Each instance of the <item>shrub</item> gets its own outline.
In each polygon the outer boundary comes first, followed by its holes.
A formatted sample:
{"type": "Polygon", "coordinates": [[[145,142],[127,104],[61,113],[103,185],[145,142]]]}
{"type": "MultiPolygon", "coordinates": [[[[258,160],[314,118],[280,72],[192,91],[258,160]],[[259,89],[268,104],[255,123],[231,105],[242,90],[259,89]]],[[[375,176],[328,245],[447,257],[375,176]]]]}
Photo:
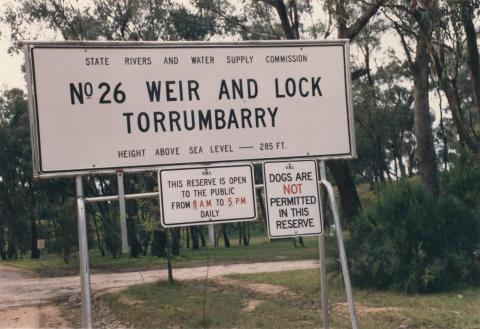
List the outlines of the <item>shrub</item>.
{"type": "Polygon", "coordinates": [[[402,181],[397,184],[387,187],[376,201],[357,218],[352,228],[350,256],[352,254],[351,271],[352,282],[358,286],[403,290],[407,292],[431,292],[447,288],[457,282],[469,282],[474,275],[475,269],[473,254],[475,246],[475,222],[470,211],[461,200],[447,195],[436,198],[424,190],[418,182],[402,181]]]}
{"type": "Polygon", "coordinates": [[[479,219],[480,215],[480,163],[478,160],[466,155],[462,155],[453,169],[442,174],[441,179],[441,189],[447,193],[452,197],[463,203],[472,211],[472,215],[476,218],[478,224],[480,223],[479,219]]]}

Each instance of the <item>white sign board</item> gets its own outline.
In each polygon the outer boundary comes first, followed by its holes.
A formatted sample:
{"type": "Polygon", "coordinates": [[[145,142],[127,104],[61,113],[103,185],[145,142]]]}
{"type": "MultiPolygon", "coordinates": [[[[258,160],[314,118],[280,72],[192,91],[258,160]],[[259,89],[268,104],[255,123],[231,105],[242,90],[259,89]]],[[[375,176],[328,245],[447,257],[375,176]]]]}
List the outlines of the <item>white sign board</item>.
{"type": "Polygon", "coordinates": [[[160,203],[161,211],[161,222],[164,227],[170,227],[219,223],[237,221],[256,220],[256,206],[253,173],[253,169],[250,164],[232,166],[211,166],[192,169],[178,168],[159,170],[160,203]]]}
{"type": "Polygon", "coordinates": [[[87,173],[112,172],[116,169],[141,170],[159,166],[276,159],[285,159],[295,157],[328,158],[350,158],[355,156],[348,41],[287,41],[265,42],[205,43],[29,43],[26,48],[34,157],[34,175],[39,176],[54,176],[87,173]]]}
{"type": "Polygon", "coordinates": [[[268,233],[271,238],[278,238],[300,236],[317,235],[323,232],[320,209],[317,171],[315,161],[305,161],[277,162],[264,162],[264,179],[268,220],[268,233]]]}

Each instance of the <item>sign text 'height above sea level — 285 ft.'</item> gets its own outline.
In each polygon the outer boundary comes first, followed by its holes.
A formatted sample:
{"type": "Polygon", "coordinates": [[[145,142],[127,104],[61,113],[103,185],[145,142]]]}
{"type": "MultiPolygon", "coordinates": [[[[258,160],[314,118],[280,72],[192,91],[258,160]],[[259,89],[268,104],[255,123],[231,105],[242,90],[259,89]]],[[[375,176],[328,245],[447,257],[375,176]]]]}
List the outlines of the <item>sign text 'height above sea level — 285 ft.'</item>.
{"type": "Polygon", "coordinates": [[[159,170],[158,175],[160,194],[161,222],[164,227],[224,223],[223,222],[256,220],[256,209],[253,168],[249,163],[241,165],[223,165],[193,168],[175,168],[159,170]]]}
{"type": "Polygon", "coordinates": [[[312,160],[304,161],[278,162],[264,162],[264,169],[265,197],[266,198],[268,223],[268,233],[271,238],[276,238],[315,235],[321,234],[323,230],[321,215],[316,161],[312,160]]]}
{"type": "Polygon", "coordinates": [[[304,41],[213,43],[30,43],[26,47],[34,156],[34,174],[38,176],[69,175],[98,172],[112,172],[116,169],[133,170],[157,166],[195,164],[211,162],[250,161],[304,157],[329,159],[355,157],[352,112],[348,41],[304,41]]]}

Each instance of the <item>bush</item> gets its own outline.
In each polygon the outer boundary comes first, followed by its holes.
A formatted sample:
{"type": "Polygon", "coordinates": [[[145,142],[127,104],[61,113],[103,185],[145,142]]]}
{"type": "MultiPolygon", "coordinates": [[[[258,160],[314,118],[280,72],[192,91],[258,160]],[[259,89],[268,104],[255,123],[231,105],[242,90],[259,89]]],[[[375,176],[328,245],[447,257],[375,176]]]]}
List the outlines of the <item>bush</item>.
{"type": "Polygon", "coordinates": [[[351,248],[350,254],[352,258],[351,269],[352,282],[358,286],[403,290],[407,292],[431,292],[451,287],[454,283],[471,281],[476,271],[473,253],[475,246],[475,222],[470,210],[461,199],[447,195],[436,198],[424,190],[418,182],[402,181],[397,184],[387,187],[376,201],[358,217],[352,227],[351,248]]]}
{"type": "Polygon", "coordinates": [[[472,212],[472,214],[476,219],[479,224],[480,210],[480,164],[479,160],[467,155],[462,155],[453,169],[442,174],[441,179],[441,189],[457,200],[464,203],[472,212]]]}

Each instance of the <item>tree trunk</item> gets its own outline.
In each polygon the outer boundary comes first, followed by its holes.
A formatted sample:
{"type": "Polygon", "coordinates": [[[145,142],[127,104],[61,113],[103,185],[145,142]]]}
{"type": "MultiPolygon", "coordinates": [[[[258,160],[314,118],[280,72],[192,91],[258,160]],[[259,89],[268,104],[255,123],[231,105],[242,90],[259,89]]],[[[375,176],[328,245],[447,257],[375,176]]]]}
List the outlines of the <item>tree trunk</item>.
{"type": "Polygon", "coordinates": [[[167,250],[166,252],[167,244],[167,235],[165,231],[159,230],[157,230],[153,232],[153,239],[151,248],[152,254],[153,255],[159,257],[166,257],[167,255],[167,250]]]}
{"type": "Polygon", "coordinates": [[[241,224],[242,223],[238,223],[237,225],[239,233],[238,245],[240,246],[242,245],[243,233],[243,228],[241,224]]]}
{"type": "Polygon", "coordinates": [[[304,242],[303,237],[300,236],[299,239],[299,243],[302,247],[306,247],[305,246],[304,242]]]}
{"type": "Polygon", "coordinates": [[[439,194],[438,181],[438,171],[433,140],[432,125],[429,104],[429,92],[428,69],[429,59],[428,46],[426,38],[429,33],[425,32],[417,37],[417,42],[415,60],[413,71],[414,89],[414,125],[417,147],[418,170],[423,184],[429,191],[435,195],[439,194]]]}
{"type": "Polygon", "coordinates": [[[198,228],[195,226],[191,226],[190,229],[191,236],[192,242],[192,249],[194,250],[198,250],[200,249],[198,233],[198,228]]]}
{"type": "Polygon", "coordinates": [[[135,220],[130,216],[128,216],[127,221],[127,234],[128,240],[130,247],[130,255],[135,258],[139,256],[142,252],[142,247],[140,243],[138,238],[135,220]]]}
{"type": "Polygon", "coordinates": [[[406,171],[405,164],[403,162],[402,158],[401,153],[400,153],[396,155],[396,159],[397,159],[400,172],[401,177],[406,177],[406,171]]]}
{"type": "Polygon", "coordinates": [[[171,243],[172,247],[171,248],[171,253],[176,256],[180,255],[180,237],[181,239],[180,232],[180,228],[172,228],[171,231],[172,240],[171,243]]]}
{"type": "Polygon", "coordinates": [[[203,231],[201,226],[198,226],[197,229],[198,230],[201,242],[201,245],[202,247],[206,247],[206,240],[205,235],[203,231]]]}
{"type": "Polygon", "coordinates": [[[0,226],[0,255],[2,260],[6,260],[7,257],[5,247],[6,243],[5,234],[5,230],[3,226],[0,226]]]}
{"type": "Polygon", "coordinates": [[[32,187],[30,187],[29,191],[30,207],[29,212],[30,218],[31,240],[31,257],[32,259],[36,259],[40,258],[40,251],[37,247],[37,238],[38,240],[37,231],[35,211],[35,206],[34,191],[32,187]]]}
{"type": "Polygon", "coordinates": [[[167,263],[168,277],[168,281],[170,284],[174,284],[173,274],[172,267],[171,257],[167,257],[167,263]]]}
{"type": "Polygon", "coordinates": [[[99,230],[98,225],[98,219],[97,214],[94,213],[93,218],[95,234],[97,238],[97,245],[101,253],[101,257],[105,257],[105,251],[99,230]]]}
{"type": "Polygon", "coordinates": [[[480,115],[480,63],[478,46],[477,41],[477,34],[473,20],[474,14],[472,4],[466,2],[466,3],[459,5],[462,6],[462,22],[465,30],[466,38],[466,43],[467,47],[466,58],[470,73],[470,80],[472,88],[473,97],[475,105],[478,115],[480,115]]]}
{"type": "Polygon", "coordinates": [[[221,224],[222,235],[223,235],[224,240],[224,244],[226,248],[230,248],[230,242],[227,233],[227,229],[226,224],[221,224]]]}
{"type": "Polygon", "coordinates": [[[244,246],[248,246],[249,244],[249,229],[248,222],[244,223],[241,223],[241,224],[243,227],[243,244],[244,246]]]}
{"type": "Polygon", "coordinates": [[[172,265],[172,257],[173,243],[174,237],[173,237],[175,229],[171,229],[170,232],[170,237],[167,230],[167,233],[166,231],[167,241],[167,265],[168,281],[171,285],[172,284],[174,283],[172,265]]]}
{"type": "Polygon", "coordinates": [[[264,220],[265,225],[267,225],[267,220],[268,220],[266,211],[263,197],[260,189],[259,188],[256,192],[257,196],[257,200],[258,200],[260,206],[260,210],[264,220]]]}
{"type": "Polygon", "coordinates": [[[340,202],[342,211],[342,215],[347,218],[351,219],[358,215],[362,207],[360,201],[355,185],[353,178],[349,170],[346,161],[336,160],[334,161],[328,161],[327,165],[330,171],[334,178],[337,185],[340,197],[340,202]]]}

